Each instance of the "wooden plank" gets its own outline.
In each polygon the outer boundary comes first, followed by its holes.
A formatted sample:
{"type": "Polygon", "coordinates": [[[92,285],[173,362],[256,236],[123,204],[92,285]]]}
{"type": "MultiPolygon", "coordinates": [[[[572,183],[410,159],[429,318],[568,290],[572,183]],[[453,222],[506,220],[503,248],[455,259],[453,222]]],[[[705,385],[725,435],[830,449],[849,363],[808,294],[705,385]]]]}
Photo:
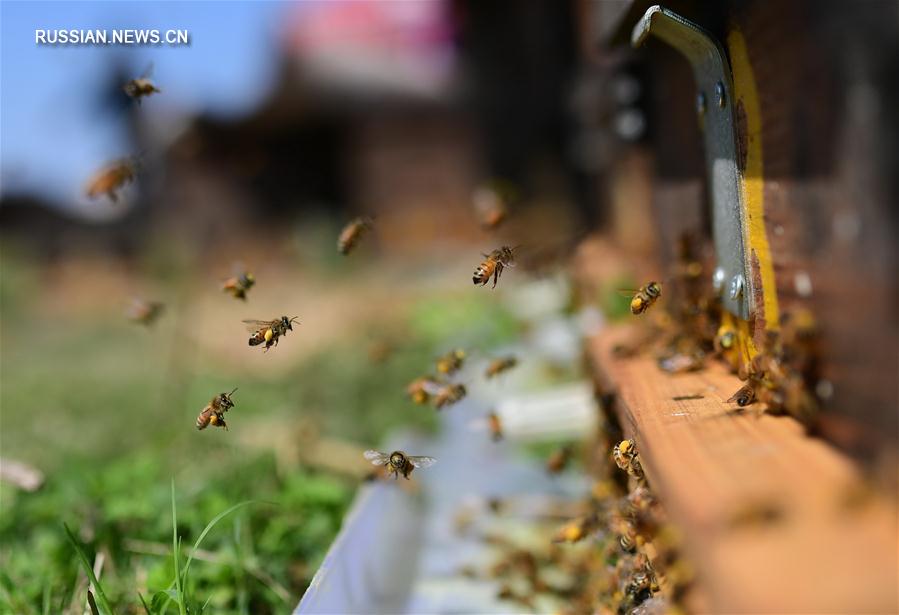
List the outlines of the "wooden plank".
{"type": "Polygon", "coordinates": [[[673,375],[662,372],[649,355],[624,359],[613,356],[613,347],[633,340],[633,328],[612,328],[591,341],[590,354],[602,392],[614,394],[614,407],[626,435],[635,439],[651,487],[658,493],[671,519],[684,531],[687,555],[698,571],[699,583],[714,612],[792,612],[801,613],[860,612],[899,613],[897,553],[897,506],[865,489],[855,464],[827,443],[808,436],[794,419],[763,414],[754,408],[736,412],[724,402],[742,383],[717,363],[700,372],[673,375]],[[700,394],[702,399],[673,399],[700,394]]]}

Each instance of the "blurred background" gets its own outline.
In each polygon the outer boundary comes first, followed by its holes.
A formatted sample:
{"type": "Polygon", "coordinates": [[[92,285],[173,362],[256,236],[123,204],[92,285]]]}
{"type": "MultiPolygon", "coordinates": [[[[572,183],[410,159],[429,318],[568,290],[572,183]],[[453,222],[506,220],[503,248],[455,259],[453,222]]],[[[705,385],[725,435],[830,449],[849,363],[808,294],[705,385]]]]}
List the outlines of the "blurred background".
{"type": "MultiPolygon", "coordinates": [[[[496,4],[437,2],[239,2],[222,4],[150,2],[3,3],[0,169],[0,224],[2,228],[2,456],[39,468],[46,481],[35,494],[2,484],[3,600],[10,611],[83,609],[86,580],[60,527],[66,521],[104,564],[101,577],[113,601],[130,611],[173,577],[169,539],[170,477],[175,477],[179,532],[191,543],[210,519],[232,504],[249,499],[266,502],[243,510],[204,543],[215,564],[194,566],[194,583],[216,612],[284,612],[297,603],[335,534],[364,472],[361,450],[378,447],[390,432],[437,429],[434,411],[414,406],[404,395],[407,383],[428,370],[435,356],[456,346],[487,351],[520,335],[522,325],[495,291],[472,292],[470,275],[485,253],[504,243],[529,244],[552,265],[596,217],[588,175],[573,164],[575,119],[571,106],[577,63],[575,4],[543,2],[510,11],[496,4]],[[36,28],[182,28],[190,31],[189,46],[37,46],[36,28]],[[475,189],[500,181],[514,187],[516,214],[498,234],[481,230],[472,199],[475,189]],[[267,319],[298,315],[302,324],[268,354],[247,347],[242,318],[267,319]],[[134,156],[138,173],[115,200],[86,196],[86,184],[104,164],[134,156]],[[213,394],[238,387],[228,432],[195,430],[195,417],[213,394]],[[375,218],[373,234],[347,259],[336,252],[337,233],[359,214],[375,218]],[[233,274],[238,262],[259,281],[244,304],[222,293],[221,282],[233,274]],[[135,299],[164,303],[164,313],[151,328],[129,322],[125,314],[135,299]],[[121,87],[145,72],[161,91],[136,103],[121,87]],[[301,451],[324,439],[326,446],[308,460],[301,451]]],[[[535,383],[570,382],[579,368],[572,362],[539,371],[535,383]]]]}
{"type": "MultiPolygon", "coordinates": [[[[0,602],[5,612],[84,612],[88,582],[61,527],[72,527],[119,612],[141,612],[138,594],[148,597],[172,584],[172,478],[179,534],[192,545],[209,521],[233,504],[253,499],[206,535],[191,571],[190,590],[214,612],[267,613],[291,611],[310,584],[369,470],[360,452],[398,442],[438,443],[445,452],[472,430],[465,426],[408,400],[405,387],[451,348],[466,348],[478,367],[503,350],[519,355],[523,374],[480,392],[485,403],[577,384],[592,388],[583,339],[628,314],[628,300],[615,292],[669,274],[680,236],[699,236],[701,261],[711,260],[709,198],[689,65],[656,42],[637,53],[626,47],[630,29],[650,2],[539,1],[521,3],[437,0],[387,2],[3,2],[0,6],[0,364],[0,455],[38,471],[37,486],[0,484],[0,602]],[[186,46],[35,45],[36,28],[188,29],[186,46]],[[484,254],[502,245],[521,246],[519,265],[506,271],[496,290],[472,288],[471,276],[484,254]],[[284,314],[302,322],[270,352],[248,347],[242,319],[273,319],[284,314]],[[124,158],[137,172],[116,198],[87,196],[86,186],[105,165],[124,158]],[[196,431],[195,418],[213,395],[237,387],[229,430],[196,431]],[[340,256],[334,243],[345,224],[359,215],[373,218],[373,228],[350,256],[340,256]],[[258,280],[243,303],[222,292],[222,282],[244,267],[258,280]],[[127,319],[136,299],[165,305],[158,322],[146,327],[127,319]],[[509,217],[494,230],[482,224],[484,194],[503,201],[509,217]],[[160,91],[137,102],[123,92],[123,84],[146,74],[160,91]]],[[[895,487],[897,331],[897,143],[897,11],[894,3],[874,0],[857,12],[837,3],[726,2],[715,8],[678,0],[669,4],[725,41],[735,27],[744,34],[760,92],[767,224],[783,313],[800,306],[815,310],[823,337],[819,400],[824,410],[814,432],[895,487]]],[[[513,468],[542,462],[580,427],[507,450],[512,483],[554,496],[589,495],[581,478],[595,472],[585,451],[566,481],[530,482],[513,468]]],[[[483,610],[523,608],[509,601],[480,603],[483,610]]]]}

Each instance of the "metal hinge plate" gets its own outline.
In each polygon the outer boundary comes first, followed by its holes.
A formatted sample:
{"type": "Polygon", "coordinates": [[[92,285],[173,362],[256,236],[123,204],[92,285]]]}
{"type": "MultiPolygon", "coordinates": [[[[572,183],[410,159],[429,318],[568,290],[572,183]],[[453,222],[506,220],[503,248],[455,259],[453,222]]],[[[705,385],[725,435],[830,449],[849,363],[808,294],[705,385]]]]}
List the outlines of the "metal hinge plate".
{"type": "Polygon", "coordinates": [[[733,107],[733,89],[730,67],[722,47],[709,33],[697,25],[670,11],[659,6],[650,7],[633,29],[631,42],[634,47],[640,47],[652,34],[683,54],[691,64],[697,87],[696,105],[704,136],[706,164],[713,211],[713,231],[717,262],[713,277],[714,289],[721,295],[723,307],[741,319],[748,320],[753,312],[752,280],[746,250],[746,236],[744,232],[745,208],[742,198],[733,107]]]}

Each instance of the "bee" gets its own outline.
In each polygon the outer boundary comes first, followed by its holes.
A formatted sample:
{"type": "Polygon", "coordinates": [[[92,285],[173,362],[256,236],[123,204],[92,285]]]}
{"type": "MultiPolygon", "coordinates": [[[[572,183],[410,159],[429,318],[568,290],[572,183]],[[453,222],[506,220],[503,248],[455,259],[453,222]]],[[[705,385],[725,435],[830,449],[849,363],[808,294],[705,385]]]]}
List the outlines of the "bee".
{"type": "Polygon", "coordinates": [[[89,180],[85,189],[86,197],[94,199],[105,193],[112,202],[118,202],[118,196],[117,191],[125,185],[135,179],[137,172],[137,165],[134,158],[125,158],[110,163],[101,169],[89,180]]]}
{"type": "Polygon", "coordinates": [[[622,550],[626,552],[633,553],[636,549],[638,541],[637,531],[634,523],[629,519],[622,517],[615,517],[610,522],[610,527],[619,537],[619,544],[622,550]]]}
{"type": "Polygon", "coordinates": [[[740,407],[744,407],[753,403],[756,399],[755,387],[751,384],[746,384],[739,389],[724,403],[735,403],[740,407]]]}
{"type": "Polygon", "coordinates": [[[486,285],[491,277],[493,277],[493,288],[495,288],[504,268],[514,266],[514,254],[515,248],[505,246],[494,250],[489,254],[483,254],[485,260],[478,266],[473,275],[473,283],[476,285],[486,285]]]}
{"type": "Polygon", "coordinates": [[[198,416],[196,422],[196,426],[198,430],[202,430],[210,425],[215,426],[219,426],[227,430],[227,425],[224,418],[224,413],[231,409],[234,405],[231,396],[236,392],[237,386],[229,393],[221,393],[213,397],[198,416]]]}
{"type": "Polygon", "coordinates": [[[467,394],[467,388],[462,384],[456,384],[448,383],[441,386],[433,396],[433,401],[435,408],[440,409],[445,406],[453,404],[464,398],[467,394]]]}
{"type": "Polygon", "coordinates": [[[485,371],[485,378],[490,379],[516,366],[518,362],[514,356],[509,356],[507,357],[499,358],[491,361],[485,371]]]}
{"type": "Polygon", "coordinates": [[[733,349],[736,342],[736,332],[732,329],[724,327],[721,327],[714,340],[714,346],[716,351],[720,353],[733,349]]]}
{"type": "Polygon", "coordinates": [[[451,375],[460,369],[463,365],[466,355],[465,351],[461,349],[455,349],[438,358],[436,362],[436,369],[440,374],[451,375]]]}
{"type": "Polygon", "coordinates": [[[622,441],[613,448],[612,456],[617,466],[628,473],[628,475],[636,479],[642,479],[644,475],[641,462],[633,439],[629,439],[622,441]]]}
{"type": "Polygon", "coordinates": [[[387,467],[389,473],[393,473],[395,481],[401,473],[407,481],[415,468],[426,468],[432,466],[436,461],[433,457],[408,455],[402,451],[395,451],[389,454],[384,453],[374,450],[368,450],[362,455],[374,465],[381,465],[387,467]]]}
{"type": "Polygon", "coordinates": [[[140,104],[142,98],[152,94],[161,92],[150,79],[154,67],[151,63],[140,77],[130,80],[124,84],[123,91],[130,97],[136,100],[140,104]]]}
{"type": "Polygon", "coordinates": [[[347,255],[353,250],[364,234],[372,228],[373,220],[370,218],[357,217],[349,222],[343,229],[340,234],[337,241],[338,251],[343,255],[347,255]]]}
{"type": "Polygon", "coordinates": [[[547,459],[546,466],[547,471],[552,474],[557,474],[563,471],[568,465],[573,455],[573,448],[570,444],[566,444],[555,450],[547,459]]]}
{"type": "Polygon", "coordinates": [[[435,395],[442,389],[440,383],[435,380],[430,376],[423,376],[412,381],[407,387],[406,392],[414,403],[420,405],[427,404],[431,399],[435,395]]]}
{"type": "Polygon", "coordinates": [[[570,521],[559,528],[552,539],[553,543],[574,543],[578,542],[594,531],[598,527],[599,521],[598,515],[594,513],[586,516],[579,517],[570,521]]]}
{"type": "Polygon", "coordinates": [[[497,187],[487,186],[483,186],[475,190],[472,198],[475,211],[480,222],[481,226],[484,230],[495,230],[508,216],[507,198],[497,187]]]}
{"type": "Polygon", "coordinates": [[[256,346],[265,343],[265,351],[278,344],[279,338],[283,335],[292,330],[292,325],[295,321],[299,325],[298,317],[289,318],[283,315],[280,319],[275,319],[270,321],[254,320],[242,320],[247,326],[247,330],[252,333],[248,341],[248,346],[256,346]]]}
{"type": "Polygon", "coordinates": [[[246,300],[247,292],[252,288],[255,283],[255,276],[251,273],[247,271],[243,271],[238,274],[230,278],[226,279],[223,283],[222,290],[237,299],[246,300]]]}
{"type": "Polygon", "coordinates": [[[491,412],[488,416],[488,425],[491,435],[491,439],[495,442],[499,441],[503,439],[503,432],[501,419],[495,412],[491,412]]]}
{"type": "Polygon", "coordinates": [[[134,322],[147,326],[153,325],[161,315],[165,307],[163,303],[155,301],[146,301],[134,298],[127,312],[127,317],[134,322]]]}
{"type": "Polygon", "coordinates": [[[657,301],[661,294],[661,286],[659,282],[652,281],[635,291],[631,290],[620,290],[619,293],[628,296],[632,295],[630,306],[630,310],[633,315],[639,315],[643,313],[653,305],[657,301]]]}

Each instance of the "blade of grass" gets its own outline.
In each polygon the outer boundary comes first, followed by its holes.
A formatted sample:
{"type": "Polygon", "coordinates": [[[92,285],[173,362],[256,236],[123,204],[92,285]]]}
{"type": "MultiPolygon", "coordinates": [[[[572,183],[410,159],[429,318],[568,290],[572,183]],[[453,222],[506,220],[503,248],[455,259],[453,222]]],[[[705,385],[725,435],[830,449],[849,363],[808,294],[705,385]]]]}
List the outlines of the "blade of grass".
{"type": "Polygon", "coordinates": [[[173,553],[175,580],[175,587],[178,598],[179,613],[182,615],[187,615],[183,585],[183,581],[180,570],[180,553],[180,541],[177,531],[177,518],[176,507],[174,478],[172,478],[171,485],[172,509],[173,535],[173,553]]]}
{"type": "Polygon", "coordinates": [[[231,513],[240,508],[248,505],[262,502],[254,500],[247,500],[234,505],[214,517],[206,526],[194,544],[193,550],[191,551],[184,569],[184,576],[186,577],[191,563],[193,559],[193,555],[197,552],[202,541],[209,532],[219,521],[231,513]]]}
{"type": "Polygon", "coordinates": [[[68,539],[78,555],[84,570],[97,593],[98,606],[105,615],[114,615],[114,611],[111,607],[106,595],[95,574],[91,564],[76,538],[65,522],[63,525],[68,539]]]}
{"type": "Polygon", "coordinates": [[[141,603],[146,614],[147,615],[153,615],[153,614],[141,593],[139,591],[138,593],[139,599],[141,603]]]}

